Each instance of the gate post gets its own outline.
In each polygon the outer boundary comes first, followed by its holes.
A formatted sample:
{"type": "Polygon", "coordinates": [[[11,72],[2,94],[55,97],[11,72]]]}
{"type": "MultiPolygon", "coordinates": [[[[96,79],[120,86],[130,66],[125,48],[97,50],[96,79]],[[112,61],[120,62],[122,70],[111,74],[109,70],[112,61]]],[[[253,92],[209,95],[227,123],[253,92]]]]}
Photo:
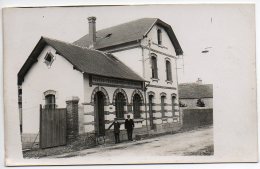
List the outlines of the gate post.
{"type": "Polygon", "coordinates": [[[78,126],[78,106],[79,98],[77,97],[72,97],[66,101],[66,110],[67,108],[66,115],[67,116],[66,119],[67,119],[66,122],[67,128],[66,135],[66,139],[69,143],[70,142],[74,140],[78,137],[79,133],[78,126]]]}

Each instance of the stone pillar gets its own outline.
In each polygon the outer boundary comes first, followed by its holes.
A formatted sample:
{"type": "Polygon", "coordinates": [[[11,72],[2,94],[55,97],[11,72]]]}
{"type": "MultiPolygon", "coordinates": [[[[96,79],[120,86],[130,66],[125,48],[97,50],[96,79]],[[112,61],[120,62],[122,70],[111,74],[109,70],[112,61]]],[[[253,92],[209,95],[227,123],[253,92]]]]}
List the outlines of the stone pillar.
{"type": "Polygon", "coordinates": [[[78,115],[78,106],[79,98],[77,97],[72,97],[66,101],[66,107],[67,111],[66,116],[67,122],[66,120],[67,126],[67,134],[66,138],[68,142],[70,142],[74,140],[78,137],[79,133],[78,115]]]}

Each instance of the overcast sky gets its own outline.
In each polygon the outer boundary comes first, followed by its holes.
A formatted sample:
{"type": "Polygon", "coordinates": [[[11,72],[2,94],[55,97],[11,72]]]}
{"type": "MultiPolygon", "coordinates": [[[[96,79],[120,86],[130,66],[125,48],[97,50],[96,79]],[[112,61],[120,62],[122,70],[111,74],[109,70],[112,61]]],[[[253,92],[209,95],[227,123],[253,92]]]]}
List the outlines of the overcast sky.
{"type": "Polygon", "coordinates": [[[8,18],[5,36],[14,50],[9,51],[11,56],[9,57],[14,57],[13,64],[16,68],[11,71],[16,74],[25,61],[41,36],[46,36],[69,42],[73,42],[84,35],[88,33],[88,27],[87,16],[97,16],[97,30],[144,17],[150,17],[159,18],[167,23],[171,25],[177,37],[184,52],[184,70],[180,63],[179,70],[179,82],[194,82],[199,76],[206,83],[213,83],[215,78],[212,75],[220,68],[216,63],[222,62],[220,58],[237,55],[245,56],[248,52],[245,50],[247,42],[252,43],[252,37],[254,34],[254,11],[248,6],[244,6],[232,5],[228,6],[214,5],[209,6],[207,5],[202,6],[196,5],[163,5],[159,6],[153,6],[95,7],[90,7],[86,8],[80,7],[68,8],[70,7],[34,8],[30,8],[10,9],[5,13],[8,18]],[[210,46],[208,54],[200,52],[210,46]]]}

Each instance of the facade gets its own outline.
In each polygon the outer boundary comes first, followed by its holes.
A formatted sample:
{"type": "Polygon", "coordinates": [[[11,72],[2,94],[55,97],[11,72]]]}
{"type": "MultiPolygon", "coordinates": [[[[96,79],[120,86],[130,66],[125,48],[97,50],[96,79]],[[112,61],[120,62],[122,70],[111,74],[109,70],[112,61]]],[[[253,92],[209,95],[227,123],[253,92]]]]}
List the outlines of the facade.
{"type": "Polygon", "coordinates": [[[211,84],[202,84],[202,80],[200,79],[198,79],[196,83],[187,83],[179,84],[179,94],[180,104],[182,108],[188,109],[207,108],[213,109],[213,85],[211,84]]]}
{"type": "MultiPolygon", "coordinates": [[[[78,115],[78,128],[79,134],[94,132],[101,136],[108,135],[112,132],[106,130],[116,116],[122,124],[128,114],[134,119],[135,125],[134,135],[139,134],[144,134],[148,132],[155,132],[159,133],[177,130],[181,127],[181,117],[179,109],[177,76],[176,67],[176,60],[178,55],[182,55],[182,50],[174,33],[170,25],[156,18],[145,18],[97,31],[96,32],[95,17],[89,17],[89,34],[72,43],[68,43],[44,37],[42,37],[21,69],[18,74],[18,83],[21,129],[23,135],[23,139],[28,141],[33,140],[39,131],[39,104],[44,105],[44,109],[49,109],[62,108],[66,107],[66,101],[73,99],[79,100],[78,115]]],[[[124,128],[122,127],[122,137],[124,138],[124,128]]]]}

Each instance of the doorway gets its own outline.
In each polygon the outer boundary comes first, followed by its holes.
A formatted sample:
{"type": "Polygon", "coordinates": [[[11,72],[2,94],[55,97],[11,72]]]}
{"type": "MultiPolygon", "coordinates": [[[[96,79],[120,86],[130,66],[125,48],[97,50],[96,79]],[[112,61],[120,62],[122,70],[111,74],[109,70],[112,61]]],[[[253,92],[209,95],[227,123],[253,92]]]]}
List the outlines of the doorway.
{"type": "Polygon", "coordinates": [[[104,110],[105,100],[104,96],[105,97],[103,93],[99,91],[99,92],[96,93],[94,99],[94,104],[95,120],[95,129],[99,137],[100,136],[104,136],[105,134],[105,123],[104,110]]]}

